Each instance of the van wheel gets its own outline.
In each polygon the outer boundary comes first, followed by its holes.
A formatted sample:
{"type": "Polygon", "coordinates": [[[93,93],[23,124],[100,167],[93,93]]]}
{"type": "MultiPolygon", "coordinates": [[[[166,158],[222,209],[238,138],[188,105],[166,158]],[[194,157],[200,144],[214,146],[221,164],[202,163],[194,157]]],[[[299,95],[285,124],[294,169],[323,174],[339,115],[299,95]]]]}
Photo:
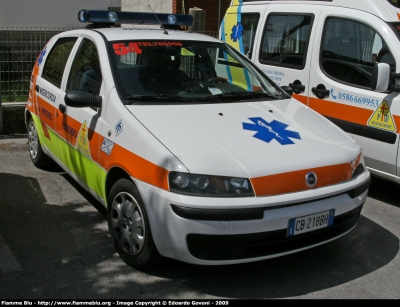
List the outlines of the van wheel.
{"type": "Polygon", "coordinates": [[[114,184],[108,197],[107,216],[109,231],[115,248],[122,259],[129,265],[138,269],[152,266],[158,263],[161,258],[155,246],[152,236],[146,210],[142,199],[136,186],[130,180],[124,179],[120,179],[114,184]]]}
{"type": "Polygon", "coordinates": [[[28,124],[28,136],[29,152],[31,160],[35,166],[39,168],[43,168],[49,165],[50,165],[51,161],[52,161],[43,151],[37,131],[35,124],[32,118],[30,118],[28,124]]]}

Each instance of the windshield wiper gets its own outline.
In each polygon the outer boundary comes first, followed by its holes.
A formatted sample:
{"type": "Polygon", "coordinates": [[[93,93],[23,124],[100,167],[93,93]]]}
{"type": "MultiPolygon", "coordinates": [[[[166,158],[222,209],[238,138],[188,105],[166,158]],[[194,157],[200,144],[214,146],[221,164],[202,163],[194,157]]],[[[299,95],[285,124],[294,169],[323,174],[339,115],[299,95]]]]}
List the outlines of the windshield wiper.
{"type": "Polygon", "coordinates": [[[148,101],[153,101],[157,102],[164,101],[168,102],[191,101],[191,99],[188,99],[178,95],[160,94],[156,94],[158,95],[133,95],[126,97],[127,100],[148,101]]]}
{"type": "Polygon", "coordinates": [[[251,92],[233,91],[235,92],[230,92],[222,93],[201,98],[199,99],[201,100],[226,99],[228,100],[233,99],[237,99],[246,98],[244,99],[253,98],[259,99],[261,98],[265,98],[280,99],[281,97],[280,95],[278,96],[272,94],[261,92],[263,93],[255,92],[251,92]]]}

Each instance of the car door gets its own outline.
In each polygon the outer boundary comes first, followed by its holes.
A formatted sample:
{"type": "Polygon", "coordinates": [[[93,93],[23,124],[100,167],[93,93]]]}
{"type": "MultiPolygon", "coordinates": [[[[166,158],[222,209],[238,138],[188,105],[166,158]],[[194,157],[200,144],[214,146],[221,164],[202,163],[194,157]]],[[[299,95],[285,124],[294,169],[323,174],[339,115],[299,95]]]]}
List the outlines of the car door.
{"type": "Polygon", "coordinates": [[[277,4],[273,3],[268,6],[260,26],[259,35],[255,40],[260,43],[255,49],[253,61],[276,83],[281,86],[290,86],[294,92],[293,97],[307,105],[308,103],[309,78],[310,70],[313,61],[312,56],[313,44],[318,20],[321,8],[315,5],[299,5],[277,4]]]}
{"type": "Polygon", "coordinates": [[[42,64],[43,66],[41,72],[36,79],[35,91],[36,93],[36,111],[40,120],[44,137],[41,139],[42,143],[57,159],[61,158],[58,148],[58,138],[56,132],[56,127],[57,115],[56,108],[64,99],[64,92],[61,87],[65,70],[69,57],[77,39],[77,37],[65,37],[63,38],[59,38],[53,45],[51,44],[45,46],[38,60],[39,69],[42,64]]]}
{"type": "Polygon", "coordinates": [[[313,56],[313,64],[310,68],[310,76],[309,89],[310,95],[309,106],[325,116],[347,132],[361,145],[366,160],[366,164],[372,172],[385,174],[389,176],[398,176],[396,164],[399,142],[398,134],[400,126],[400,99],[398,93],[389,91],[382,93],[371,91],[371,85],[373,66],[378,62],[386,62],[391,66],[392,72],[399,71],[399,60],[392,51],[397,51],[399,42],[397,38],[394,42],[394,33],[385,22],[373,15],[359,11],[355,14],[354,10],[332,7],[325,7],[321,13],[313,56]]]}
{"type": "MultiPolygon", "coordinates": [[[[97,131],[100,131],[101,124],[100,115],[100,109],[96,108],[80,106],[74,107],[66,106],[65,101],[61,101],[58,107],[58,111],[60,115],[57,120],[56,127],[57,132],[60,137],[59,148],[64,165],[84,184],[97,194],[102,195],[102,188],[99,180],[99,168],[98,161],[100,136],[97,131]]],[[[102,87],[102,75],[100,65],[98,50],[95,42],[86,36],[78,40],[76,50],[70,63],[69,69],[66,74],[63,95],[63,99],[66,93],[75,92],[89,93],[95,96],[99,95],[102,87]]]]}

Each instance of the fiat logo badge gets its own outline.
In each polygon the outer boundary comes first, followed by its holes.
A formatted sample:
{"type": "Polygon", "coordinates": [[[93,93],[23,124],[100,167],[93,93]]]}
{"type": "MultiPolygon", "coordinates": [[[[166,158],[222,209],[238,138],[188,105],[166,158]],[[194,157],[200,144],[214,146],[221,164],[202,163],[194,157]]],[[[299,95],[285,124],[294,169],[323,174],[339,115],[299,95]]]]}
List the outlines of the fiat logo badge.
{"type": "Polygon", "coordinates": [[[310,186],[310,188],[315,186],[317,182],[317,177],[315,173],[313,172],[309,172],[309,174],[308,172],[306,176],[305,180],[306,178],[306,183],[309,188],[310,186]]]}

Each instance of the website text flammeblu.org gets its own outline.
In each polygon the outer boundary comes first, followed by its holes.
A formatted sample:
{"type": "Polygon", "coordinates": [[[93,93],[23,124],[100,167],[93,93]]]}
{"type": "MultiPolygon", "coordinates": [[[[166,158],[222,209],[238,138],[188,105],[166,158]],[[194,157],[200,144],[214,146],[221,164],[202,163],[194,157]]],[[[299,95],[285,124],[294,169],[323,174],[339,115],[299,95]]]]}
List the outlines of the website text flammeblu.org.
{"type": "Polygon", "coordinates": [[[2,300],[0,306],[28,306],[32,305],[37,306],[119,306],[123,307],[138,306],[144,307],[151,306],[225,306],[229,305],[229,301],[211,300],[144,300],[122,301],[114,300],[116,301],[74,301],[53,300],[45,301],[47,300],[24,301],[8,301],[2,300]]]}

